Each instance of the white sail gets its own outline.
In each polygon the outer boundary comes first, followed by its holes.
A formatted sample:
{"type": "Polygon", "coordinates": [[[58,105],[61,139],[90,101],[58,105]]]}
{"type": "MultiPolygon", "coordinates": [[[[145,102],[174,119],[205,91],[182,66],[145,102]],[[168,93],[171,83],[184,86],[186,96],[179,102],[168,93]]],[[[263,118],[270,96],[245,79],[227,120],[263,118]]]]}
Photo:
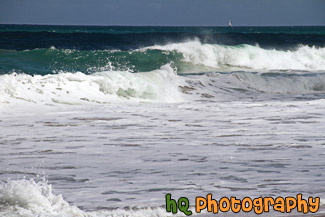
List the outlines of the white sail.
{"type": "Polygon", "coordinates": [[[232,23],[229,19],[229,27],[232,27],[232,23]]]}

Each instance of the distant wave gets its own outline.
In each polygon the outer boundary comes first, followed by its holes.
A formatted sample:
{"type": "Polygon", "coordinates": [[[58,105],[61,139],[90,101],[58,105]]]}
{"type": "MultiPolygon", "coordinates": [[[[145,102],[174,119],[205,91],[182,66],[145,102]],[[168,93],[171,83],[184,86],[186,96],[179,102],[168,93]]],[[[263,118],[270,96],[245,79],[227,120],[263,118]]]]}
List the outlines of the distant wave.
{"type": "Polygon", "coordinates": [[[175,51],[182,54],[184,63],[190,63],[196,66],[200,66],[209,67],[209,70],[222,71],[229,71],[240,70],[244,71],[259,70],[267,71],[274,70],[306,70],[310,71],[321,70],[325,70],[325,48],[320,48],[305,46],[300,46],[294,49],[289,50],[264,49],[257,46],[245,45],[229,46],[214,44],[203,44],[199,41],[190,41],[184,43],[170,44],[162,46],[154,46],[146,48],[145,50],[152,50],[150,49],[165,51],[175,51]]]}

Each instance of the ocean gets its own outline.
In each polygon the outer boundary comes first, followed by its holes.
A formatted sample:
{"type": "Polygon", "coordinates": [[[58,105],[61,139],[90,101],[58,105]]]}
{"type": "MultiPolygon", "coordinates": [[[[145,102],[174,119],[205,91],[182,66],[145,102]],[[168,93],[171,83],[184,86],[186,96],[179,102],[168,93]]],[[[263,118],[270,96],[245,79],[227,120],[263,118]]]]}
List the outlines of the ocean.
{"type": "MultiPolygon", "coordinates": [[[[0,216],[44,217],[61,217],[80,216],[95,217],[148,217],[185,216],[181,211],[176,214],[166,212],[165,195],[170,193],[174,199],[186,196],[190,202],[190,208],[194,210],[195,198],[212,193],[214,198],[231,197],[244,198],[296,196],[301,193],[303,198],[320,197],[319,214],[325,211],[325,26],[294,27],[181,27],[63,26],[13,25],[0,25],[0,216]]],[[[204,216],[254,216],[254,212],[209,214],[205,212],[204,216]]],[[[259,216],[281,216],[281,212],[271,212],[259,216]]]]}

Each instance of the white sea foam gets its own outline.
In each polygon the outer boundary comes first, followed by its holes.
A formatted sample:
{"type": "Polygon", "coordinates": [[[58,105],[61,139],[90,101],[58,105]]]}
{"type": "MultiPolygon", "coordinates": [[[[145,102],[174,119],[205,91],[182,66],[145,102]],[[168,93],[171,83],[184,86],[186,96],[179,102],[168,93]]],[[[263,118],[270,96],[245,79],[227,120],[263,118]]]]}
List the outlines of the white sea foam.
{"type": "Polygon", "coordinates": [[[143,50],[152,49],[156,49],[166,51],[175,51],[181,53],[183,56],[183,61],[189,63],[200,65],[222,71],[245,70],[305,70],[325,70],[325,48],[320,48],[305,46],[301,46],[293,50],[287,50],[265,49],[261,48],[258,46],[247,45],[229,46],[214,44],[204,44],[197,40],[180,43],[175,43],[161,46],[159,45],[148,47],[143,50]]]}
{"type": "Polygon", "coordinates": [[[55,217],[114,217],[164,217],[171,216],[162,208],[150,208],[128,209],[122,209],[95,211],[88,212],[82,210],[75,206],[70,205],[67,201],[64,200],[62,195],[55,195],[52,190],[52,186],[45,180],[37,182],[32,179],[29,180],[22,179],[18,180],[10,180],[0,183],[0,216],[23,217],[21,216],[28,217],[40,216],[55,217]]]}

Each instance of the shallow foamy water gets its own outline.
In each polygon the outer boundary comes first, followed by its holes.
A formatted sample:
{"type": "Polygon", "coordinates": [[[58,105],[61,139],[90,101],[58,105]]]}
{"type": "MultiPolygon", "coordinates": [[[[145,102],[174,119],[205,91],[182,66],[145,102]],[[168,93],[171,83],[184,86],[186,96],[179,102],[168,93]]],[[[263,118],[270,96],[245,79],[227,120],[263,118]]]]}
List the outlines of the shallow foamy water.
{"type": "Polygon", "coordinates": [[[19,207],[19,212],[30,216],[41,213],[49,213],[54,216],[83,216],[87,212],[101,216],[108,216],[113,214],[99,210],[118,209],[116,216],[136,216],[136,214],[122,214],[123,210],[130,208],[142,208],[139,216],[168,215],[161,209],[165,204],[164,198],[166,193],[171,193],[174,198],[187,196],[193,205],[195,197],[213,193],[215,198],[235,196],[239,197],[274,196],[294,196],[300,192],[305,196],[324,197],[325,137],[325,103],[324,99],[312,100],[251,100],[221,101],[213,99],[178,103],[147,103],[129,102],[100,105],[96,104],[43,106],[29,104],[24,107],[7,105],[1,109],[0,163],[1,165],[0,178],[3,182],[0,189],[1,212],[15,214],[13,207],[19,207]],[[36,181],[22,181],[26,178],[36,181]],[[47,179],[47,183],[37,181],[47,179]],[[7,181],[8,178],[19,181],[7,181]],[[145,209],[150,214],[144,215],[145,209]],[[36,192],[42,192],[42,197],[36,192]],[[61,193],[64,198],[58,198],[61,193]],[[53,189],[49,189],[49,183],[53,189]]]}

